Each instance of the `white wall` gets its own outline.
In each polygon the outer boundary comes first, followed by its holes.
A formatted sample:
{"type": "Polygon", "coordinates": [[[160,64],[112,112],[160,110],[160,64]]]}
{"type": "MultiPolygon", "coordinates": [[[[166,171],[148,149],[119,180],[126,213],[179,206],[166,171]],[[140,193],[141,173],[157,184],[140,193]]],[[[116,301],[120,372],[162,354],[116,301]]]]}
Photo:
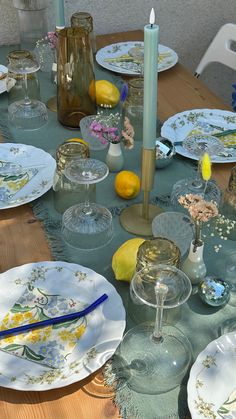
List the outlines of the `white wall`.
{"type": "MultiPolygon", "coordinates": [[[[160,43],[172,48],[177,52],[180,61],[190,70],[194,71],[202,55],[220,26],[228,22],[236,23],[236,0],[119,0],[65,0],[66,19],[68,24],[72,13],[78,10],[91,12],[94,20],[94,29],[97,34],[109,33],[142,28],[147,23],[151,8],[155,8],[157,22],[160,27],[160,43]]],[[[202,80],[227,103],[231,104],[232,83],[236,82],[236,72],[218,64],[212,64],[202,76],[202,80]]],[[[19,42],[19,31],[17,13],[12,4],[12,0],[0,0],[0,44],[10,44],[19,42]]],[[[48,0],[48,29],[53,30],[55,23],[53,4],[53,0],[48,0]]]]}

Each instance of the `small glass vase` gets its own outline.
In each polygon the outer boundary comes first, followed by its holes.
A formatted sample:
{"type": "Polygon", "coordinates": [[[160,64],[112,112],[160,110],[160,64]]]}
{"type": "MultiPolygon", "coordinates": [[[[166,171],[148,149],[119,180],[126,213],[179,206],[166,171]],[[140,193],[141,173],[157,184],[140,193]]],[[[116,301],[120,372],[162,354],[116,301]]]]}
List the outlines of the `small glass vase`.
{"type": "Polygon", "coordinates": [[[187,257],[184,261],[182,265],[181,269],[189,278],[193,286],[197,286],[204,278],[206,275],[206,266],[203,258],[204,242],[200,241],[199,240],[199,245],[195,245],[194,239],[191,243],[188,256],[187,257]]]}
{"type": "Polygon", "coordinates": [[[110,143],[109,145],[108,152],[106,158],[106,163],[108,167],[110,172],[117,172],[123,169],[124,165],[124,158],[122,150],[120,143],[110,143]]]}

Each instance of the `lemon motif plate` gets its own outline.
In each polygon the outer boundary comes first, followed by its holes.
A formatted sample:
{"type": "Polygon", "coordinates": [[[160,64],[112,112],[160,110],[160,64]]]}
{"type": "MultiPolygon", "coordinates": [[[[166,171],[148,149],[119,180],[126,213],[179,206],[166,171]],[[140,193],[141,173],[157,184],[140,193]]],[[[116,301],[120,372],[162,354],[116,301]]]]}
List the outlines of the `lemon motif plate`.
{"type": "Polygon", "coordinates": [[[1,287],[0,292],[0,328],[4,330],[10,321],[11,328],[23,323],[24,319],[29,322],[32,315],[54,317],[68,312],[78,311],[78,304],[84,307],[90,304],[106,292],[108,299],[100,305],[92,312],[75,323],[68,322],[50,331],[48,327],[33,330],[26,333],[5,338],[0,347],[0,386],[19,390],[40,391],[62,387],[84,379],[101,367],[114,353],[122,338],[125,327],[125,310],[121,298],[113,286],[102,276],[92,270],[76,264],[59,261],[54,262],[49,261],[28,264],[17,267],[0,274],[1,287]]]}
{"type": "Polygon", "coordinates": [[[6,79],[5,74],[7,74],[8,70],[5,66],[0,64],[0,94],[6,91],[7,90],[6,85],[6,79]]]}
{"type": "Polygon", "coordinates": [[[188,390],[188,403],[192,419],[236,419],[236,413],[236,331],[222,335],[213,341],[200,353],[191,369],[187,388],[188,390]]]}
{"type": "Polygon", "coordinates": [[[41,149],[29,145],[10,143],[2,143],[0,146],[0,209],[16,207],[32,201],[41,196],[51,188],[56,165],[55,159],[48,153],[41,149]]]}
{"type": "MultiPolygon", "coordinates": [[[[132,75],[136,75],[141,74],[143,65],[144,45],[143,41],[138,41],[134,42],[124,42],[112,44],[105,47],[99,50],[96,55],[96,61],[103,67],[114,72],[121,74],[132,75]]],[[[163,45],[159,44],[158,49],[159,54],[157,66],[158,72],[164,71],[169,69],[173,67],[178,61],[178,56],[175,51],[170,48],[163,45]]]]}
{"type": "MultiPolygon", "coordinates": [[[[174,143],[182,142],[184,139],[190,135],[207,134],[213,135],[220,132],[228,130],[236,130],[236,113],[224,110],[212,109],[192,109],[194,110],[189,110],[176,114],[165,121],[161,129],[161,136],[168,139],[174,143]]],[[[236,162],[236,133],[218,137],[224,147],[224,151],[210,157],[213,163],[219,163],[236,162]]],[[[197,161],[200,158],[187,150],[181,145],[175,144],[175,148],[177,153],[183,156],[197,161]]]]}

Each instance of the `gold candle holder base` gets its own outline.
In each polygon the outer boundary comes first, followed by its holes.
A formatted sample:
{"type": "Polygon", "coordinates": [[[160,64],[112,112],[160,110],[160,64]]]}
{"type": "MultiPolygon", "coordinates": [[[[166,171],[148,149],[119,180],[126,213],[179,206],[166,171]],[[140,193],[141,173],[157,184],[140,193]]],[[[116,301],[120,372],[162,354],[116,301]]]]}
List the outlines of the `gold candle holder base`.
{"type": "Polygon", "coordinates": [[[160,207],[153,205],[148,205],[148,211],[149,215],[148,219],[143,217],[143,204],[141,203],[139,204],[135,204],[123,210],[120,215],[120,222],[123,228],[127,231],[133,234],[149,237],[153,236],[152,231],[152,221],[155,216],[159,214],[164,211],[160,207]]]}
{"type": "Polygon", "coordinates": [[[55,97],[50,98],[46,103],[47,108],[53,112],[57,112],[57,96],[53,96],[55,97]]]}
{"type": "Polygon", "coordinates": [[[163,209],[157,206],[149,204],[149,194],[153,187],[154,178],[155,170],[155,164],[156,154],[155,150],[149,149],[142,149],[142,166],[141,187],[144,193],[143,202],[142,204],[135,204],[129,207],[124,209],[121,213],[120,218],[120,222],[123,228],[129,232],[137,235],[148,236],[148,237],[152,236],[152,221],[154,217],[164,211],[163,209]]]}

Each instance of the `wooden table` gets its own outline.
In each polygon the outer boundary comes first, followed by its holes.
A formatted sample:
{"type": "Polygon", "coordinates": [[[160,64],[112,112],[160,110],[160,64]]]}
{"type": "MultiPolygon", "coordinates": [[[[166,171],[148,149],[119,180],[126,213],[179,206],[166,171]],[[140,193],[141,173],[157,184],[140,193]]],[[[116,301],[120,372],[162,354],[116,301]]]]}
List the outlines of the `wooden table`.
{"type": "MultiPolygon", "coordinates": [[[[0,415],[1,419],[94,419],[101,419],[118,418],[119,414],[111,399],[90,397],[82,388],[92,377],[82,382],[76,383],[64,388],[41,392],[22,392],[4,388],[0,388],[0,415]]],[[[51,253],[45,238],[43,228],[34,216],[28,204],[16,208],[0,211],[0,268],[2,272],[18,265],[52,259],[51,253]]],[[[175,67],[159,74],[158,89],[158,117],[163,121],[177,113],[188,109],[207,108],[230,109],[198,79],[197,79],[179,63],[175,67]]],[[[97,49],[115,42],[143,40],[143,32],[138,30],[130,32],[104,35],[97,37],[97,49]]],[[[215,164],[213,168],[213,177],[223,189],[227,184],[231,168],[235,164],[215,164]]]]}

